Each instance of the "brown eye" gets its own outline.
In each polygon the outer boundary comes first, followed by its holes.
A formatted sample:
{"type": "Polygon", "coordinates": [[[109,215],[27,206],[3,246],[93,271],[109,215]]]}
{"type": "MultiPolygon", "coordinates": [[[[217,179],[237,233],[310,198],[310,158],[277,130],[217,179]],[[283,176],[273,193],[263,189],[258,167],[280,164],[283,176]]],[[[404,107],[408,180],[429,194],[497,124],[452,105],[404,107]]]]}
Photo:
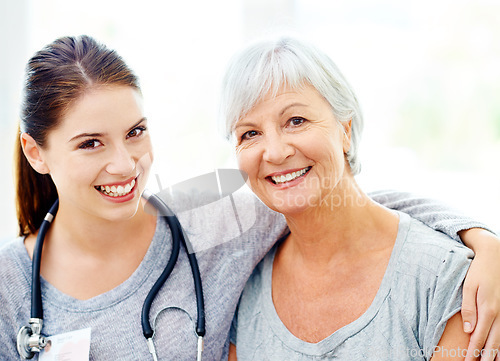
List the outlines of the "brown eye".
{"type": "Polygon", "coordinates": [[[146,130],[146,128],[142,126],[132,129],[127,135],[127,138],[136,137],[141,136],[146,130]]]}
{"type": "Polygon", "coordinates": [[[241,137],[241,140],[246,140],[251,139],[258,135],[258,132],[254,130],[253,130],[245,132],[241,137]]]}
{"type": "Polygon", "coordinates": [[[78,146],[81,149],[93,149],[97,147],[102,144],[99,140],[95,139],[90,139],[85,141],[78,146]]]}
{"type": "Polygon", "coordinates": [[[289,124],[293,125],[292,126],[296,127],[300,126],[306,122],[306,119],[305,119],[301,117],[294,117],[296,118],[292,118],[289,120],[289,124]]]}

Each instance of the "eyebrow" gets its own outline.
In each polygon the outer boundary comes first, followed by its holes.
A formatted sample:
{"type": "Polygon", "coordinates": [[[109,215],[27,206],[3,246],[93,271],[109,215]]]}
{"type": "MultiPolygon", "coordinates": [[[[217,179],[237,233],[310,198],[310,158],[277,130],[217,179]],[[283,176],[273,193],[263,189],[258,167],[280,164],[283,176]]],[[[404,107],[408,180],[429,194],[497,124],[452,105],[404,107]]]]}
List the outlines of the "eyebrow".
{"type": "Polygon", "coordinates": [[[290,108],[298,106],[305,107],[308,105],[306,104],[301,103],[297,102],[294,102],[296,103],[292,103],[284,107],[279,114],[280,116],[280,117],[290,108]]]}
{"type": "MultiPolygon", "coordinates": [[[[289,109],[293,107],[302,106],[300,107],[305,107],[308,105],[299,102],[295,102],[286,106],[280,111],[279,115],[280,117],[289,109]]],[[[253,127],[256,125],[252,122],[243,122],[241,123],[237,121],[233,129],[234,130],[241,127],[253,127]]]]}
{"type": "Polygon", "coordinates": [[[246,127],[254,127],[255,125],[255,124],[251,122],[247,122],[241,123],[237,122],[234,126],[233,130],[235,130],[239,128],[246,127]]]}
{"type": "MultiPolygon", "coordinates": [[[[92,137],[101,137],[107,134],[108,133],[81,133],[71,138],[68,142],[72,142],[73,141],[81,138],[92,137]]],[[[127,132],[128,132],[147,120],[147,118],[145,117],[143,117],[136,123],[129,128],[127,132]]]]}

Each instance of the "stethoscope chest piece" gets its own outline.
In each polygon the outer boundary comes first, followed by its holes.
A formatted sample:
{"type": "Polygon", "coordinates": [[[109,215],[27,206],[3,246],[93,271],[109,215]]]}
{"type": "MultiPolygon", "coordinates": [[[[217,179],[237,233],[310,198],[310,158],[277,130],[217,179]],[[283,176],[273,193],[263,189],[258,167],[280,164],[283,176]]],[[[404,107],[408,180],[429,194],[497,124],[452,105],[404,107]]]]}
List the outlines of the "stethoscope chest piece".
{"type": "Polygon", "coordinates": [[[42,319],[30,319],[30,327],[26,326],[22,327],[19,331],[17,335],[17,349],[20,355],[24,359],[31,359],[34,357],[35,353],[39,353],[46,345],[46,339],[40,334],[42,327],[42,319]]]}

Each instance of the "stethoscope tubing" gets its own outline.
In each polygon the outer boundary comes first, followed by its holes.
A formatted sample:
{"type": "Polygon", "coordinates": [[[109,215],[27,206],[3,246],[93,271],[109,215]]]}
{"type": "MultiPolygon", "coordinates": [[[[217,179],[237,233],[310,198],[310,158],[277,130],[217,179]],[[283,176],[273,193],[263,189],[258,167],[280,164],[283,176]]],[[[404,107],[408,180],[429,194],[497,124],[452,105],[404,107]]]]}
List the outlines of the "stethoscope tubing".
{"type": "Polygon", "coordinates": [[[57,212],[59,204],[59,200],[57,199],[48,212],[43,221],[39,229],[35,246],[33,253],[32,268],[32,282],[31,305],[31,319],[43,319],[43,312],[41,291],[40,270],[43,245],[46,234],[57,212]]]}
{"type": "MultiPolygon", "coordinates": [[[[204,337],[206,332],[205,325],[205,313],[204,298],[202,288],[202,284],[201,277],[196,257],[195,257],[194,253],[189,253],[184,236],[180,239],[182,239],[184,246],[186,249],[187,255],[191,266],[194,282],[197,304],[197,325],[196,332],[199,337],[204,337]]],[[[181,231],[182,234],[182,228],[181,231]]]]}
{"type": "MultiPolygon", "coordinates": [[[[198,336],[198,359],[201,359],[201,351],[203,347],[203,338],[206,332],[205,323],[205,316],[204,299],[200,272],[197,260],[194,253],[190,253],[187,244],[183,230],[178,219],[166,204],[158,197],[145,190],[141,196],[154,206],[165,219],[171,231],[172,239],[172,251],[166,266],[162,273],[155,283],[146,297],[143,306],[141,314],[141,324],[144,336],[154,350],[154,345],[152,339],[154,333],[149,320],[150,309],[156,296],[172,272],[178,259],[181,242],[186,251],[193,276],[197,307],[197,317],[196,332],[198,336]]],[[[39,321],[39,333],[43,323],[43,309],[41,291],[40,271],[43,245],[46,234],[57,212],[59,204],[59,200],[57,199],[43,220],[39,230],[33,253],[32,268],[31,318],[30,321],[35,320],[39,321]]],[[[24,350],[25,353],[31,354],[31,357],[23,357],[28,358],[33,357],[33,351],[24,350]]],[[[18,350],[20,348],[18,335],[18,350]]],[[[155,350],[153,356],[156,360],[155,350]]]]}
{"type": "MultiPolygon", "coordinates": [[[[149,316],[152,303],[159,291],[170,275],[174,268],[178,258],[180,247],[180,239],[179,232],[180,224],[178,224],[177,217],[171,216],[172,212],[167,212],[169,213],[162,214],[170,228],[172,236],[172,251],[169,260],[162,273],[153,286],[147,296],[143,304],[141,315],[141,321],[144,337],[147,339],[152,338],[154,333],[149,320],[149,316]]],[[[158,210],[166,209],[170,211],[166,204],[157,197],[155,197],[144,191],[143,197],[149,202],[158,210]]]]}
{"type": "Polygon", "coordinates": [[[205,323],[204,298],[203,294],[201,277],[197,260],[195,254],[189,251],[184,233],[178,219],[166,204],[158,197],[150,194],[147,190],[143,194],[143,198],[149,202],[157,209],[166,220],[171,230],[172,236],[172,252],[166,267],[150,291],[143,305],[141,316],[141,322],[144,336],[148,339],[152,337],[154,332],[149,321],[149,314],[152,303],[157,294],[170,275],[177,261],[181,242],[184,248],[185,248],[193,275],[197,304],[197,324],[196,331],[197,335],[202,337],[206,334],[205,323]]]}

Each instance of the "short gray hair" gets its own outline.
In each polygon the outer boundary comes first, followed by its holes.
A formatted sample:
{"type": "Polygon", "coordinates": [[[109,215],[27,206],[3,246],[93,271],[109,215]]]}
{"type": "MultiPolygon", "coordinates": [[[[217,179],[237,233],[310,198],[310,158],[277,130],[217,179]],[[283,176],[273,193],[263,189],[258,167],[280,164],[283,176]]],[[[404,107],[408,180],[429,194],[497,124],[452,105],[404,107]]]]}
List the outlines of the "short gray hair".
{"type": "Polygon", "coordinates": [[[230,139],[235,124],[241,117],[245,116],[260,99],[270,92],[275,95],[283,86],[298,89],[306,85],[311,85],[326,99],[331,106],[336,119],[341,122],[352,120],[351,146],[347,154],[347,159],[354,175],[360,172],[360,163],[358,157],[358,147],[363,125],[363,116],[357,98],[352,89],[333,61],[325,54],[312,45],[290,37],[282,37],[275,40],[260,41],[246,48],[234,56],[227,69],[223,80],[220,107],[221,121],[225,122],[225,136],[230,139]]]}

